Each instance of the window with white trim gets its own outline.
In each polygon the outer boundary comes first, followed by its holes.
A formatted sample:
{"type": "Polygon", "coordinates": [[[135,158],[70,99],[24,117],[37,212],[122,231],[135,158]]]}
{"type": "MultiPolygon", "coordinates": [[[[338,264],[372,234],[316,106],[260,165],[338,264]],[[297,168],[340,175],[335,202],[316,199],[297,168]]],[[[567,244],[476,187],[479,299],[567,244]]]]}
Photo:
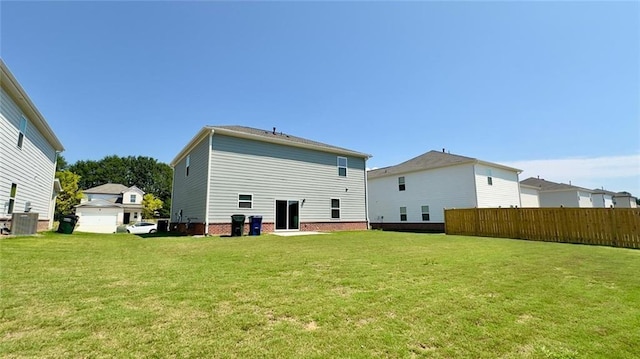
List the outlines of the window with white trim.
{"type": "Polygon", "coordinates": [[[136,194],[131,194],[130,197],[130,203],[135,203],[136,201],[136,194]]]}
{"type": "Polygon", "coordinates": [[[238,197],[238,208],[250,209],[253,207],[252,204],[252,194],[239,194],[238,197]]]}
{"type": "Polygon", "coordinates": [[[22,115],[20,122],[19,130],[20,130],[18,138],[17,147],[21,149],[23,145],[24,137],[26,133],[27,129],[27,119],[23,116],[22,115]]]}
{"type": "Polygon", "coordinates": [[[10,192],[8,209],[7,213],[10,214],[14,213],[13,212],[14,207],[15,203],[15,199],[17,191],[17,184],[13,183],[12,182],[10,192]]]}
{"type": "Polygon", "coordinates": [[[340,217],[340,199],[336,199],[335,198],[331,199],[331,218],[334,219],[339,219],[340,217]]]}
{"type": "Polygon", "coordinates": [[[406,207],[400,207],[400,221],[407,221],[407,211],[406,207]]]}
{"type": "Polygon", "coordinates": [[[338,175],[341,177],[346,177],[347,175],[347,158],[345,157],[337,157],[337,159],[338,175]]]}
{"type": "Polygon", "coordinates": [[[186,160],[186,166],[185,173],[186,171],[186,176],[189,176],[190,162],[190,155],[187,155],[186,160]]]}
{"type": "Polygon", "coordinates": [[[429,211],[429,207],[428,205],[424,205],[422,206],[421,207],[422,217],[422,221],[429,221],[430,219],[429,211]]]}
{"type": "Polygon", "coordinates": [[[398,181],[399,191],[405,191],[406,188],[405,183],[405,177],[403,176],[399,177],[398,176],[398,181]]]}
{"type": "Polygon", "coordinates": [[[487,169],[487,184],[491,186],[493,185],[492,173],[491,169],[487,169]]]}

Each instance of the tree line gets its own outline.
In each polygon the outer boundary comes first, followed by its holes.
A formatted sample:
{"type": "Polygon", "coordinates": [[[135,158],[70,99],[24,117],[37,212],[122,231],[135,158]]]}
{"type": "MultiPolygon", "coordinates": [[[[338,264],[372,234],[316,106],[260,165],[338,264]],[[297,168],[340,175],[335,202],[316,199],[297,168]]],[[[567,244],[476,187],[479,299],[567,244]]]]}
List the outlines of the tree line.
{"type": "Polygon", "coordinates": [[[166,219],[170,214],[173,172],[170,166],[153,158],[142,156],[131,156],[123,157],[112,155],[99,160],[81,160],[69,165],[63,156],[59,156],[57,163],[56,176],[61,182],[63,192],[58,195],[56,210],[56,218],[73,212],[75,205],[79,204],[82,197],[82,190],[87,189],[108,183],[118,183],[130,187],[134,185],[146,193],[143,202],[144,210],[143,217],[158,216],[166,219]]]}

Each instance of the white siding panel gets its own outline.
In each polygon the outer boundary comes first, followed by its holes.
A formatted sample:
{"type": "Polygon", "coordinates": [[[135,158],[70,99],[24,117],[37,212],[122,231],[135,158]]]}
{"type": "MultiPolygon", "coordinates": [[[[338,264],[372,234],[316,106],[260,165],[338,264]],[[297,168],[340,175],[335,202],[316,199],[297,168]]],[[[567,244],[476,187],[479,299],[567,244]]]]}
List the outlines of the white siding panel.
{"type": "Polygon", "coordinates": [[[517,172],[507,170],[495,167],[479,164],[475,164],[475,170],[478,208],[495,208],[502,207],[506,208],[520,206],[520,197],[518,176],[517,172]],[[488,180],[490,174],[493,184],[489,185],[488,180]]]}
{"type": "Polygon", "coordinates": [[[7,217],[7,209],[11,184],[16,182],[17,188],[14,209],[15,213],[24,211],[26,203],[30,202],[32,212],[39,213],[39,220],[49,220],[52,215],[50,206],[53,195],[53,183],[55,172],[56,151],[27,117],[29,121],[23,143],[22,148],[18,148],[17,144],[19,132],[19,126],[23,113],[17,105],[3,89],[0,96],[0,217],[7,217]]]}
{"type": "Polygon", "coordinates": [[[189,175],[186,175],[186,165],[187,155],[174,167],[171,220],[174,222],[180,221],[185,223],[189,219],[194,222],[205,223],[206,203],[206,192],[207,172],[209,168],[209,138],[207,137],[195,146],[189,154],[190,158],[189,175]],[[179,219],[177,214],[182,209],[182,219],[179,219]]]}
{"type": "Polygon", "coordinates": [[[548,192],[540,191],[540,207],[579,207],[577,191],[573,190],[569,190],[567,191],[562,191],[548,192]]]}
{"type": "Polygon", "coordinates": [[[539,190],[532,188],[522,187],[520,188],[521,194],[521,207],[526,208],[540,208],[539,194],[539,190]]]}
{"type": "Polygon", "coordinates": [[[578,197],[578,206],[582,208],[592,208],[593,206],[591,195],[589,192],[578,191],[577,195],[578,197]]]}
{"type": "Polygon", "coordinates": [[[348,168],[347,177],[339,177],[337,167],[337,155],[318,151],[226,136],[214,135],[211,159],[211,176],[210,221],[220,223],[229,222],[231,214],[262,215],[265,222],[275,221],[275,200],[300,200],[300,222],[351,221],[366,221],[365,194],[365,160],[361,158],[348,157],[348,168]],[[253,194],[253,209],[238,208],[238,194],[253,194]],[[341,205],[341,219],[331,219],[331,198],[339,198],[341,205]]]}
{"type": "Polygon", "coordinates": [[[372,179],[368,180],[369,196],[369,214],[371,223],[400,222],[400,207],[407,207],[407,222],[422,222],[421,206],[428,205],[430,212],[430,222],[440,223],[444,222],[444,208],[471,208],[476,206],[474,183],[474,172],[473,165],[467,164],[424,171],[372,179]],[[401,175],[405,177],[406,191],[399,191],[398,179],[401,175]]]}

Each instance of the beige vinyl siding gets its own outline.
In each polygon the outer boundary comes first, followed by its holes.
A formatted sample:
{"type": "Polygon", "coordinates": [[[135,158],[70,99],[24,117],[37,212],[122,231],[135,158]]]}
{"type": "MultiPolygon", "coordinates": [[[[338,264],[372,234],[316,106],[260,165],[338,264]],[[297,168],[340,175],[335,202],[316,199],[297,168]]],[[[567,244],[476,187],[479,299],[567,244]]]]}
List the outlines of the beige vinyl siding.
{"type": "Polygon", "coordinates": [[[190,166],[189,175],[186,177],[186,166],[187,156],[181,159],[174,168],[171,219],[174,222],[179,220],[177,213],[181,210],[183,211],[181,221],[186,222],[190,218],[192,222],[205,222],[206,205],[207,173],[209,166],[209,138],[205,137],[189,152],[190,160],[190,166]]]}
{"type": "Polygon", "coordinates": [[[345,222],[366,220],[365,195],[365,159],[294,147],[214,134],[211,158],[211,193],[209,205],[210,213],[209,219],[213,223],[229,222],[231,214],[262,215],[265,222],[274,222],[275,200],[298,200],[300,204],[300,222],[345,222]],[[238,194],[253,194],[253,209],[238,208],[238,194]],[[337,156],[347,157],[348,163],[347,177],[338,177],[337,156]],[[331,198],[340,198],[340,219],[331,219],[331,198]]]}
{"type": "Polygon", "coordinates": [[[53,194],[53,183],[55,172],[56,151],[53,147],[38,130],[31,119],[25,116],[28,120],[27,129],[23,141],[22,148],[18,148],[17,144],[19,132],[19,127],[23,112],[3,88],[0,95],[0,217],[5,218],[7,209],[5,205],[8,201],[11,183],[17,183],[17,191],[14,212],[24,212],[26,202],[31,202],[31,211],[38,213],[40,220],[50,219],[52,215],[51,201],[53,194]]]}

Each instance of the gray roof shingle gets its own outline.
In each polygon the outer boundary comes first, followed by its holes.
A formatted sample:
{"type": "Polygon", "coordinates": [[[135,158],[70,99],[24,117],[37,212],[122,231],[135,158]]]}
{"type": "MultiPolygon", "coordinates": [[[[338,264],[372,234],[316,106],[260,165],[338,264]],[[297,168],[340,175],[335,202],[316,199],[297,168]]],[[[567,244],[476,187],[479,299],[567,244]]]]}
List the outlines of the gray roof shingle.
{"type": "Polygon", "coordinates": [[[521,181],[520,183],[526,185],[539,188],[542,191],[551,191],[574,190],[578,190],[583,191],[592,192],[592,190],[580,187],[562,183],[558,183],[537,178],[531,177],[521,181]]]}
{"type": "Polygon", "coordinates": [[[117,195],[122,193],[128,189],[129,187],[119,184],[112,183],[108,183],[102,185],[87,189],[88,190],[83,190],[83,193],[96,194],[112,194],[117,195]]]}

